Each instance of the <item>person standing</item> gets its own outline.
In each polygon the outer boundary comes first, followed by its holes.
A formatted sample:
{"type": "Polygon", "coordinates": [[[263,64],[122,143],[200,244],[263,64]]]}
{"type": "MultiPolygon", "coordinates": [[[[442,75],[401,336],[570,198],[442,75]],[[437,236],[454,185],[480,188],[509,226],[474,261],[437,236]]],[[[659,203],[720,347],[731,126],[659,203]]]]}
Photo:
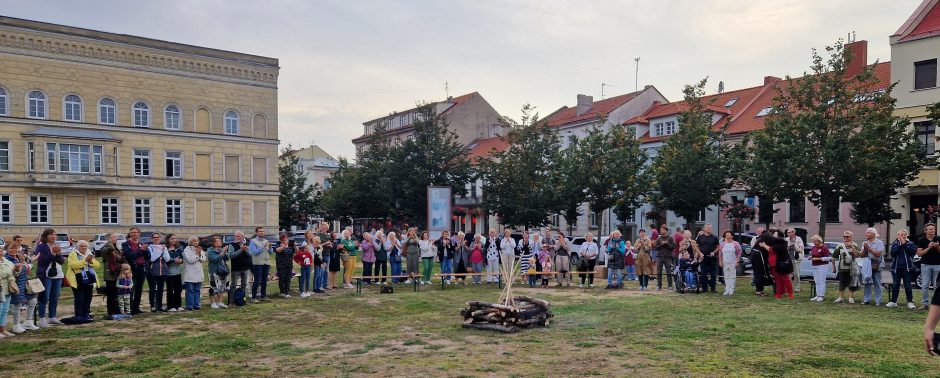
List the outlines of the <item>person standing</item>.
{"type": "Polygon", "coordinates": [[[721,243],[717,236],[712,233],[712,224],[705,224],[701,234],[696,237],[695,240],[703,256],[703,259],[700,266],[701,274],[702,279],[700,285],[702,292],[709,292],[716,293],[717,279],[719,265],[718,258],[719,253],[718,246],[721,243]]]}
{"type": "Polygon", "coordinates": [[[203,262],[207,260],[206,254],[199,244],[199,239],[193,236],[188,239],[188,245],[184,250],[182,255],[184,262],[184,267],[183,278],[186,294],[186,305],[185,309],[190,311],[195,310],[199,310],[201,306],[200,300],[202,283],[204,279],[203,270],[203,262]]]}
{"type": "Polygon", "coordinates": [[[907,308],[914,309],[917,307],[913,304],[912,286],[911,282],[913,271],[913,258],[916,254],[917,249],[915,244],[908,239],[908,234],[906,230],[902,229],[897,232],[897,239],[891,244],[890,254],[893,260],[891,268],[893,281],[892,294],[889,302],[885,306],[891,308],[897,307],[897,303],[900,287],[903,281],[906,296],[908,300],[907,308]]]}
{"type": "Polygon", "coordinates": [[[864,291],[863,304],[868,305],[874,299],[875,306],[881,306],[883,298],[881,270],[884,260],[885,244],[877,237],[879,236],[875,228],[868,228],[866,231],[866,240],[863,244],[860,259],[861,263],[862,283],[864,286],[864,291]]]}
{"type": "Polygon", "coordinates": [[[486,271],[487,275],[486,280],[486,284],[499,282],[498,273],[499,275],[499,241],[495,229],[490,229],[484,245],[484,249],[486,252],[486,271]]]}
{"type": "Polygon", "coordinates": [[[774,281],[775,293],[775,298],[780,300],[785,293],[791,301],[794,299],[794,295],[791,278],[793,262],[790,258],[787,248],[787,242],[777,230],[773,230],[762,235],[759,241],[762,247],[768,251],[768,260],[774,281]]]}
{"type": "Polygon", "coordinates": [[[251,256],[252,274],[253,278],[252,291],[252,302],[257,303],[263,300],[267,301],[267,283],[270,272],[270,252],[271,254],[270,242],[265,239],[265,231],[263,227],[255,227],[255,237],[251,239],[248,245],[248,251],[251,256]]]}
{"type": "Polygon", "coordinates": [[[635,264],[641,292],[648,289],[649,279],[653,272],[653,263],[651,255],[651,251],[653,251],[653,241],[647,237],[645,230],[639,230],[639,238],[638,238],[635,245],[637,255],[635,264]]]}
{"type": "Polygon", "coordinates": [[[608,280],[607,289],[616,289],[623,288],[623,272],[625,265],[625,259],[626,247],[625,243],[621,238],[621,232],[615,229],[610,236],[606,248],[608,259],[608,280]]]}
{"type": "MultiPolygon", "coordinates": [[[[327,273],[325,273],[328,277],[327,284],[323,289],[335,289],[335,275],[338,270],[338,257],[335,256],[336,252],[332,237],[329,230],[329,223],[325,222],[320,222],[319,231],[314,235],[320,238],[320,246],[323,251],[323,262],[327,267],[327,273]],[[337,268],[335,271],[331,268],[336,260],[337,268]]],[[[315,251],[311,249],[310,253],[315,253],[315,251]]],[[[315,285],[316,287],[316,278],[314,278],[315,285]]],[[[307,243],[310,243],[309,238],[307,243]]]]}
{"type": "Polygon", "coordinates": [[[388,274],[388,265],[389,255],[388,250],[386,247],[386,240],[383,230],[376,231],[374,243],[373,244],[375,252],[375,261],[373,277],[382,277],[381,279],[375,278],[377,284],[380,280],[383,285],[387,283],[387,279],[385,278],[388,274]]]}
{"type": "Polygon", "coordinates": [[[351,282],[352,280],[352,276],[356,261],[356,257],[358,253],[358,243],[355,238],[353,238],[351,229],[348,227],[342,231],[340,240],[338,244],[343,270],[343,288],[350,289],[354,288],[351,282]]]}
{"type": "Polygon", "coordinates": [[[862,254],[857,244],[853,242],[853,233],[846,230],[843,234],[843,243],[838,245],[833,252],[835,259],[834,264],[837,270],[837,277],[839,284],[838,297],[833,303],[842,303],[847,288],[849,290],[848,299],[848,303],[855,304],[854,295],[858,288],[857,280],[858,270],[855,259],[862,254]]]}
{"type": "Polygon", "coordinates": [[[795,294],[800,292],[800,267],[804,252],[805,246],[804,242],[801,237],[797,236],[795,228],[787,228],[787,237],[786,237],[788,253],[793,263],[793,273],[792,282],[795,294]]]}
{"type": "MultiPolygon", "coordinates": [[[[275,251],[275,257],[276,269],[278,281],[279,293],[282,298],[290,298],[290,292],[291,280],[293,277],[293,258],[297,249],[295,240],[289,240],[288,235],[285,231],[279,234],[279,244],[275,251]]],[[[308,275],[308,284],[309,282],[309,273],[308,275]]]]}
{"type": "Polygon", "coordinates": [[[147,247],[149,255],[148,268],[148,275],[149,301],[152,312],[160,311],[164,313],[168,311],[163,302],[163,297],[166,278],[168,274],[168,268],[167,264],[171,259],[169,254],[165,245],[161,243],[162,235],[155,232],[152,236],[152,243],[147,247]]]}
{"type": "Polygon", "coordinates": [[[452,276],[448,276],[443,274],[453,274],[453,263],[455,255],[456,245],[451,239],[448,231],[443,231],[441,237],[435,243],[438,259],[440,262],[440,271],[442,275],[442,279],[445,284],[451,284],[452,276]]]}
{"type": "Polygon", "coordinates": [[[177,237],[171,233],[166,236],[165,241],[166,249],[171,259],[167,263],[166,288],[168,312],[175,312],[183,310],[182,293],[183,295],[183,283],[182,274],[184,263],[182,255],[184,247],[178,241],[177,237]]]}
{"type": "Polygon", "coordinates": [[[504,229],[503,235],[499,242],[499,250],[500,254],[499,259],[502,265],[501,272],[506,272],[508,274],[514,269],[516,244],[514,239],[511,236],[511,231],[508,229],[504,229]]]}
{"type": "Polygon", "coordinates": [[[554,266],[559,273],[556,277],[557,279],[557,286],[571,286],[570,261],[571,244],[565,236],[564,231],[557,231],[558,237],[554,245],[554,266]]]}
{"type": "Polygon", "coordinates": [[[212,236],[211,245],[208,251],[208,268],[210,287],[209,292],[212,303],[211,308],[216,309],[229,307],[222,300],[222,294],[230,292],[229,281],[230,270],[227,261],[230,259],[228,246],[223,247],[223,242],[220,236],[212,236]]]}
{"type": "Polygon", "coordinates": [[[656,240],[655,247],[657,255],[656,270],[657,268],[657,291],[662,291],[663,275],[665,271],[668,283],[668,290],[673,291],[673,278],[672,274],[673,262],[673,252],[678,250],[678,245],[674,238],[668,234],[668,228],[664,225],[660,232],[659,238],[656,240]]]}
{"type": "Polygon", "coordinates": [[[413,280],[418,281],[420,280],[420,274],[419,267],[421,259],[421,253],[419,240],[417,236],[417,229],[413,227],[407,231],[405,242],[404,240],[402,251],[407,263],[406,269],[407,269],[408,278],[405,283],[409,284],[413,282],[413,280]]]}
{"type": "Polygon", "coordinates": [[[937,236],[936,224],[929,223],[924,227],[925,235],[918,240],[917,256],[920,256],[920,271],[922,298],[922,305],[921,309],[926,309],[929,304],[929,291],[930,287],[936,285],[938,273],[940,273],[940,236],[937,236]]]}
{"type": "Polygon", "coordinates": [[[723,269],[723,273],[725,288],[723,295],[728,296],[733,295],[736,285],[736,280],[737,268],[743,251],[741,245],[733,239],[733,234],[730,230],[726,230],[723,234],[723,239],[717,248],[720,255],[720,263],[723,269]]]}
{"type": "Polygon", "coordinates": [[[235,294],[235,290],[240,287],[247,297],[249,289],[248,284],[250,274],[251,276],[252,262],[252,258],[248,249],[248,244],[242,231],[236,231],[234,234],[234,240],[226,246],[226,251],[231,261],[231,271],[229,300],[235,294]]]}
{"type": "Polygon", "coordinates": [[[33,270],[29,254],[22,247],[23,238],[19,235],[14,235],[10,242],[6,247],[6,257],[14,266],[14,274],[16,283],[19,293],[15,295],[11,295],[10,305],[13,313],[13,333],[21,333],[30,330],[38,330],[34,320],[34,314],[38,301],[35,294],[28,293],[26,286],[33,270]],[[25,320],[21,319],[21,307],[26,309],[26,315],[25,320]],[[18,267],[19,273],[15,272],[18,267]]]}
{"type": "MultiPolygon", "coordinates": [[[[133,294],[131,304],[131,316],[142,314],[140,307],[144,282],[147,276],[146,269],[148,265],[147,249],[140,239],[140,229],[132,226],[129,230],[124,243],[122,243],[121,250],[126,262],[131,265],[133,285],[133,294]]],[[[42,298],[42,293],[39,297],[42,298]]],[[[48,285],[46,287],[48,292],[48,285]]]]}
{"type": "Polygon", "coordinates": [[[423,268],[422,272],[423,278],[419,284],[426,285],[431,284],[431,277],[433,266],[434,255],[433,244],[430,240],[428,231],[422,231],[419,242],[419,250],[423,268]]]}
{"type": "MultiPolygon", "coordinates": [[[[471,264],[469,260],[470,256],[470,250],[465,239],[466,237],[465,232],[458,232],[454,241],[456,247],[454,253],[454,261],[455,273],[460,274],[464,274],[468,273],[468,268],[470,268],[471,264]]],[[[467,276],[459,276],[458,280],[465,285],[467,284],[467,276]]]]}
{"type": "MultiPolygon", "coordinates": [[[[474,235],[474,240],[470,247],[469,258],[472,268],[473,273],[483,273],[485,258],[485,249],[484,244],[482,241],[482,236],[478,234],[474,235]]],[[[474,284],[481,284],[481,275],[474,275],[473,280],[474,284]]]]}
{"type": "Polygon", "coordinates": [[[816,288],[816,296],[811,299],[811,301],[821,302],[824,301],[826,290],[826,275],[831,271],[830,264],[832,258],[827,246],[824,243],[822,237],[815,235],[809,238],[814,245],[811,250],[811,260],[813,268],[813,275],[816,288]]]}
{"type": "Polygon", "coordinates": [[[97,283],[96,269],[100,268],[100,263],[91,252],[88,241],[81,240],[76,243],[76,247],[69,256],[67,260],[68,264],[69,283],[73,292],[74,324],[85,323],[93,321],[90,311],[90,309],[94,287],[97,283]]]}
{"type": "MultiPolygon", "coordinates": [[[[362,269],[363,283],[370,286],[373,282],[372,276],[373,266],[376,260],[376,250],[374,241],[370,232],[362,232],[362,241],[360,244],[360,248],[362,252],[362,269]]],[[[377,278],[374,283],[378,283],[377,278]]]]}
{"type": "MultiPolygon", "coordinates": [[[[594,272],[599,254],[599,245],[594,240],[593,233],[589,232],[585,234],[585,240],[581,245],[579,252],[582,263],[583,270],[590,272],[594,272]]],[[[593,282],[595,274],[591,273],[582,273],[580,276],[581,282],[579,287],[584,287],[586,279],[589,288],[593,288],[593,282]]]]}
{"type": "Polygon", "coordinates": [[[385,242],[385,248],[388,252],[392,279],[391,280],[391,284],[397,284],[402,281],[398,276],[402,276],[402,258],[403,260],[401,245],[398,239],[398,235],[394,232],[389,232],[387,239],[385,242]]]}
{"type": "Polygon", "coordinates": [[[122,266],[125,262],[123,255],[118,249],[117,244],[117,234],[113,233],[109,233],[106,237],[106,241],[100,250],[100,255],[104,264],[103,269],[103,274],[106,287],[106,301],[107,315],[106,320],[112,320],[114,315],[119,315],[121,312],[118,303],[118,299],[117,280],[121,272],[122,266]]]}
{"type": "Polygon", "coordinates": [[[15,264],[4,257],[0,256],[0,338],[12,337],[16,335],[6,330],[7,319],[13,294],[9,289],[11,286],[16,288],[16,276],[19,275],[23,265],[15,264]]]}

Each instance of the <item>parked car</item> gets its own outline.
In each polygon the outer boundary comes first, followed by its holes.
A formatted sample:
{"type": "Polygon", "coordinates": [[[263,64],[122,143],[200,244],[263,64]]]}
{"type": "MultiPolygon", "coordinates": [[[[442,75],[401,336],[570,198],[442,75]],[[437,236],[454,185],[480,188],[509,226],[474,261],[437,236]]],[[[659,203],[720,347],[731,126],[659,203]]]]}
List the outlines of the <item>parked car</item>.
{"type": "MultiPolygon", "coordinates": [[[[813,279],[813,269],[812,262],[809,257],[810,257],[812,246],[811,244],[804,248],[804,257],[800,264],[800,274],[801,278],[806,278],[813,279]]],[[[840,243],[831,242],[823,242],[829,249],[831,254],[835,249],[840,243]]],[[[834,280],[836,277],[836,273],[831,271],[831,269],[827,271],[826,280],[834,280]]],[[[830,266],[832,265],[830,262],[830,266]]]]}
{"type": "MultiPolygon", "coordinates": [[[[99,256],[101,248],[106,244],[107,240],[108,234],[97,234],[91,242],[92,249],[96,257],[99,256]]],[[[126,241],[126,236],[123,234],[117,234],[117,245],[120,249],[121,244],[126,241]]]]}
{"type": "Polygon", "coordinates": [[[67,256],[72,250],[74,245],[74,241],[69,235],[68,233],[57,233],[56,238],[55,245],[57,245],[61,248],[62,254],[67,256]]]}

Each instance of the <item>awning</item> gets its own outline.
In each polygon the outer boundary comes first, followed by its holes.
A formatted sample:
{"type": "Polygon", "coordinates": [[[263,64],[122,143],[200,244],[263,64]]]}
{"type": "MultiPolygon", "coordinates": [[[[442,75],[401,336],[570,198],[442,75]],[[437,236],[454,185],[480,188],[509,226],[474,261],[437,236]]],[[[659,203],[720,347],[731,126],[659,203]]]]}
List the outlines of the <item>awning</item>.
{"type": "Polygon", "coordinates": [[[116,138],[105,132],[90,130],[81,130],[53,127],[40,127],[33,131],[21,133],[23,137],[46,137],[90,140],[116,142],[121,142],[121,140],[116,138]]]}

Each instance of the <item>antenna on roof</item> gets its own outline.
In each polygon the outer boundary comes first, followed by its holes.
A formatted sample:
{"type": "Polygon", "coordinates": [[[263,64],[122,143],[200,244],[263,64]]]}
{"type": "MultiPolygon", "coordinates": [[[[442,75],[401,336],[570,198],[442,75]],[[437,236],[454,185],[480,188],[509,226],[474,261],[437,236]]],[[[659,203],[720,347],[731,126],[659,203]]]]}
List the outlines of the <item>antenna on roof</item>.
{"type": "Polygon", "coordinates": [[[444,84],[445,94],[445,98],[449,98],[449,92],[448,83],[446,80],[444,84]]]}
{"type": "Polygon", "coordinates": [[[723,81],[719,81],[718,88],[718,92],[716,93],[720,94],[724,92],[724,83],[723,81]]]}
{"type": "Polygon", "coordinates": [[[640,57],[637,57],[634,59],[635,63],[635,91],[638,91],[638,73],[640,57]]]}
{"type": "Polygon", "coordinates": [[[857,40],[856,33],[853,29],[852,34],[852,42],[855,42],[857,40]]]}
{"type": "Polygon", "coordinates": [[[601,86],[601,99],[604,99],[605,97],[604,91],[605,87],[612,87],[613,85],[602,83],[601,86]]]}

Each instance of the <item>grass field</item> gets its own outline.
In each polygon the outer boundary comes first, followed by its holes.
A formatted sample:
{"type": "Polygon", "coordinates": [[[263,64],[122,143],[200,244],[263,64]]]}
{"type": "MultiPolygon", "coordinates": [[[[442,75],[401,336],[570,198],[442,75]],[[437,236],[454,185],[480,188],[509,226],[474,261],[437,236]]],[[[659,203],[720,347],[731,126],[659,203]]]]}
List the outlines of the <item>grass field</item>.
{"type": "MultiPolygon", "coordinates": [[[[83,326],[57,327],[0,340],[0,370],[7,376],[53,377],[72,376],[206,376],[386,376],[436,377],[525,376],[774,376],[808,377],[936,376],[938,360],[923,353],[921,344],[924,312],[868,306],[809,302],[805,293],[794,301],[757,298],[744,280],[739,281],[740,293],[730,298],[712,294],[700,295],[594,289],[518,289],[521,293],[551,300],[555,317],[552,326],[509,335],[462,329],[459,311],[467,300],[495,300],[499,295],[496,286],[423,287],[420,293],[401,285],[393,295],[379,295],[377,287],[366,287],[362,296],[351,290],[333,290],[328,297],[280,299],[240,308],[173,314],[146,315],[119,322],[101,321],[83,326]]],[[[92,310],[101,317],[102,304],[92,310]]],[[[59,306],[70,312],[68,302],[59,306]]]]}

